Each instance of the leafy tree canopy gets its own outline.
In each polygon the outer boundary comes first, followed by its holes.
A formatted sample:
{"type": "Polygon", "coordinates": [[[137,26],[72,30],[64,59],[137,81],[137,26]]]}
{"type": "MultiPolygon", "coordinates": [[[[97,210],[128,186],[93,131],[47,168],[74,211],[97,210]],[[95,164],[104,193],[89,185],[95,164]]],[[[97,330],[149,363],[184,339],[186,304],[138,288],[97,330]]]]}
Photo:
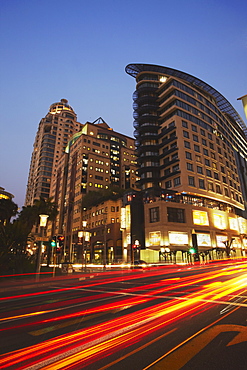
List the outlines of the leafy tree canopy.
{"type": "Polygon", "coordinates": [[[105,201],[110,200],[116,200],[122,197],[126,190],[116,186],[112,186],[107,189],[100,190],[96,191],[90,191],[83,197],[82,202],[82,207],[85,208],[89,208],[93,206],[95,206],[105,201]]]}

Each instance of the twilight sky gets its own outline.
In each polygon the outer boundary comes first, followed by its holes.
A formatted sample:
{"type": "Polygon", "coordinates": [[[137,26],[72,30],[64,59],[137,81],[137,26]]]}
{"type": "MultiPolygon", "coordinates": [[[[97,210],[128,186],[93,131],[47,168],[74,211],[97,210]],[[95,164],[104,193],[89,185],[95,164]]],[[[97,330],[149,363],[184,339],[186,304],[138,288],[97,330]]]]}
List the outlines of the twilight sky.
{"type": "Polygon", "coordinates": [[[15,195],[14,201],[21,208],[24,204],[26,188],[32,149],[39,122],[47,113],[50,105],[65,97],[75,111],[79,122],[94,121],[100,116],[116,131],[133,137],[132,96],[135,89],[135,80],[125,73],[125,66],[130,63],[144,63],[161,65],[177,69],[195,76],[206,82],[225,96],[246,122],[241,102],[236,100],[247,93],[247,2],[242,0],[154,0],[150,1],[136,0],[0,0],[0,125],[0,186],[15,195]]]}

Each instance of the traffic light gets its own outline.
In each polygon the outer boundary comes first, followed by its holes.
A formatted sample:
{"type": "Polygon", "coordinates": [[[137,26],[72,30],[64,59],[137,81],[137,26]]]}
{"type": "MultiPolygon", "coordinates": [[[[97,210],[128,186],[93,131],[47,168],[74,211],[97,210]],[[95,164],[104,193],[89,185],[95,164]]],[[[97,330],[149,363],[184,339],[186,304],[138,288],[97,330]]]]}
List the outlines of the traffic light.
{"type": "Polygon", "coordinates": [[[189,251],[191,254],[195,254],[196,252],[195,248],[191,247],[189,250],[189,251]]]}
{"type": "Polygon", "coordinates": [[[58,243],[60,247],[63,247],[65,237],[61,235],[60,235],[56,238],[58,238],[58,243]]]}
{"type": "Polygon", "coordinates": [[[55,236],[53,236],[50,242],[51,247],[56,247],[57,243],[57,237],[55,236]]]}

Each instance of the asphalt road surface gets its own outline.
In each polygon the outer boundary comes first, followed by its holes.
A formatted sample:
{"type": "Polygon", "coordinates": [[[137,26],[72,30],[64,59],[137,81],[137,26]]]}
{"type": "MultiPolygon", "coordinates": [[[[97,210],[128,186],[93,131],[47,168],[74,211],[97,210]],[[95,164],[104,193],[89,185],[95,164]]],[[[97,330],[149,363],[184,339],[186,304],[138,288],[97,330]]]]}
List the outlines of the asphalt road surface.
{"type": "Polygon", "coordinates": [[[8,282],[0,280],[0,369],[40,369],[44,370],[71,369],[104,370],[102,369],[128,370],[195,370],[247,370],[247,330],[246,326],[247,314],[247,261],[241,261],[221,261],[203,265],[151,267],[146,269],[141,269],[86,273],[40,280],[39,282],[25,280],[8,282]]]}

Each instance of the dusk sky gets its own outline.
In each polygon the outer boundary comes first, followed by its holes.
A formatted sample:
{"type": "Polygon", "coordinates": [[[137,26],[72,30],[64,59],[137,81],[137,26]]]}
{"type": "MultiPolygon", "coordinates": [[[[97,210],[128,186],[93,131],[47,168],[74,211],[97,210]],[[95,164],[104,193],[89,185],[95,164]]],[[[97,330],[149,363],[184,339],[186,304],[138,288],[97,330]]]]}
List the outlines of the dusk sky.
{"type": "Polygon", "coordinates": [[[132,96],[135,89],[135,80],[125,73],[126,64],[139,63],[155,64],[170,67],[191,74],[208,83],[226,97],[245,121],[242,103],[236,99],[247,94],[247,2],[242,0],[93,0],[0,0],[0,102],[1,106],[0,113],[1,130],[0,135],[0,185],[15,196],[14,201],[21,208],[24,204],[29,167],[33,145],[39,122],[47,113],[51,104],[65,97],[76,113],[79,122],[93,121],[101,116],[114,130],[133,137],[132,96]]]}

